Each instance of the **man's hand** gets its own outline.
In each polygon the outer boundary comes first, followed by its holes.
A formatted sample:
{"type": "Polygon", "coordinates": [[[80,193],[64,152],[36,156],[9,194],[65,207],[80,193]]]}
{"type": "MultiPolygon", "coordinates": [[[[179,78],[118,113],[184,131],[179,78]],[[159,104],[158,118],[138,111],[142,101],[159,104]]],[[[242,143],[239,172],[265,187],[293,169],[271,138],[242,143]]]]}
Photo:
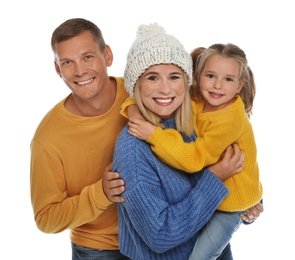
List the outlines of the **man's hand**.
{"type": "Polygon", "coordinates": [[[119,173],[111,171],[112,167],[112,163],[107,166],[103,175],[102,184],[104,193],[109,200],[113,202],[123,202],[124,200],[123,196],[121,195],[125,190],[125,184],[123,180],[120,177],[119,173]]]}

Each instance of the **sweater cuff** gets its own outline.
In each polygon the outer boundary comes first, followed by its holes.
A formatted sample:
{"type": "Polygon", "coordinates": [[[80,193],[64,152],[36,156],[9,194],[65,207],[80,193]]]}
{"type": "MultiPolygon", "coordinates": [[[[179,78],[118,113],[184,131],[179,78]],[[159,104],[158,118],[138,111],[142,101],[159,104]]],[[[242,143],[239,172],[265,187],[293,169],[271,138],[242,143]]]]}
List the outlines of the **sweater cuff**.
{"type": "Polygon", "coordinates": [[[113,204],[113,202],[108,199],[105,194],[103,190],[102,181],[102,179],[101,178],[94,186],[94,198],[96,202],[99,206],[99,207],[103,207],[106,208],[113,204]]]}
{"type": "MultiPolygon", "coordinates": [[[[167,136],[163,129],[160,127],[156,127],[155,131],[151,134],[150,134],[146,140],[149,144],[155,145],[160,144],[164,146],[163,144],[163,140],[166,140],[167,136]]],[[[161,145],[160,147],[162,147],[161,145]]]]}

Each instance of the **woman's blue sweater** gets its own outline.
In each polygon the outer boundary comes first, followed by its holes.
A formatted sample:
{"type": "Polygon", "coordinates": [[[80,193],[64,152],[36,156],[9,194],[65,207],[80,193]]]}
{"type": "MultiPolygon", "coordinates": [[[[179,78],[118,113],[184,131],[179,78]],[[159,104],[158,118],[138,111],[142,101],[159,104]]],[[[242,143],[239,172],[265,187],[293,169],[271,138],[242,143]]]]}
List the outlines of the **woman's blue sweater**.
{"type": "MultiPolygon", "coordinates": [[[[220,203],[228,195],[228,190],[214,174],[207,169],[195,174],[189,174],[173,168],[162,162],[152,151],[149,144],[128,134],[128,126],[126,126],[118,137],[114,154],[113,171],[119,172],[121,177],[125,182],[126,191],[122,194],[126,202],[119,203],[119,245],[121,253],[135,260],[151,260],[156,259],[183,260],[188,259],[200,230],[210,218],[220,203]]],[[[163,122],[166,128],[174,128],[174,119],[170,119],[163,122]]],[[[193,136],[184,138],[187,142],[192,141],[197,137],[193,136]]]]}

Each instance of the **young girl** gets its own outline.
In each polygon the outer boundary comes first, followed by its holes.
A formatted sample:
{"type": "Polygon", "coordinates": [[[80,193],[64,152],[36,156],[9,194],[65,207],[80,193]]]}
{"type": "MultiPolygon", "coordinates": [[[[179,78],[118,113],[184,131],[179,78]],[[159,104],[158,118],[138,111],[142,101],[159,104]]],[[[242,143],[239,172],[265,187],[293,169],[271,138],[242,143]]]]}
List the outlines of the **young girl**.
{"type": "MultiPolygon", "coordinates": [[[[262,197],[262,186],[260,181],[255,140],[253,130],[249,120],[255,95],[255,84],[253,74],[247,63],[246,55],[238,46],[231,44],[215,44],[207,48],[197,48],[191,54],[193,61],[193,83],[191,91],[195,116],[196,132],[198,137],[194,143],[184,143],[179,133],[172,129],[164,130],[149,123],[138,119],[133,119],[129,110],[130,121],[129,126],[129,133],[150,143],[154,152],[166,163],[176,168],[189,172],[195,172],[210,164],[217,162],[225,149],[232,143],[237,143],[245,156],[244,168],[240,173],[227,179],[223,183],[229,188],[230,193],[217,209],[219,209],[210,220],[203,230],[196,243],[190,259],[216,259],[220,254],[229,241],[241,222],[240,213],[259,202],[262,197]]],[[[124,105],[132,104],[130,100],[124,105]]]]}

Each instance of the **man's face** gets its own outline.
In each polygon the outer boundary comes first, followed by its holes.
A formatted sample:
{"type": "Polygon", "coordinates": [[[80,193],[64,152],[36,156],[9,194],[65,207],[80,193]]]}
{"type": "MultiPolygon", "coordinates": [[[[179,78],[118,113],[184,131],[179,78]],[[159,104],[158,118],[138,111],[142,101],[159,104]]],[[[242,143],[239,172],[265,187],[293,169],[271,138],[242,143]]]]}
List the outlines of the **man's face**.
{"type": "Polygon", "coordinates": [[[98,43],[93,40],[91,33],[87,31],[77,36],[65,41],[55,44],[56,51],[55,52],[55,65],[56,71],[77,98],[84,99],[95,97],[100,93],[108,78],[107,69],[112,63],[112,53],[109,47],[107,45],[104,51],[100,51],[98,43]]]}

